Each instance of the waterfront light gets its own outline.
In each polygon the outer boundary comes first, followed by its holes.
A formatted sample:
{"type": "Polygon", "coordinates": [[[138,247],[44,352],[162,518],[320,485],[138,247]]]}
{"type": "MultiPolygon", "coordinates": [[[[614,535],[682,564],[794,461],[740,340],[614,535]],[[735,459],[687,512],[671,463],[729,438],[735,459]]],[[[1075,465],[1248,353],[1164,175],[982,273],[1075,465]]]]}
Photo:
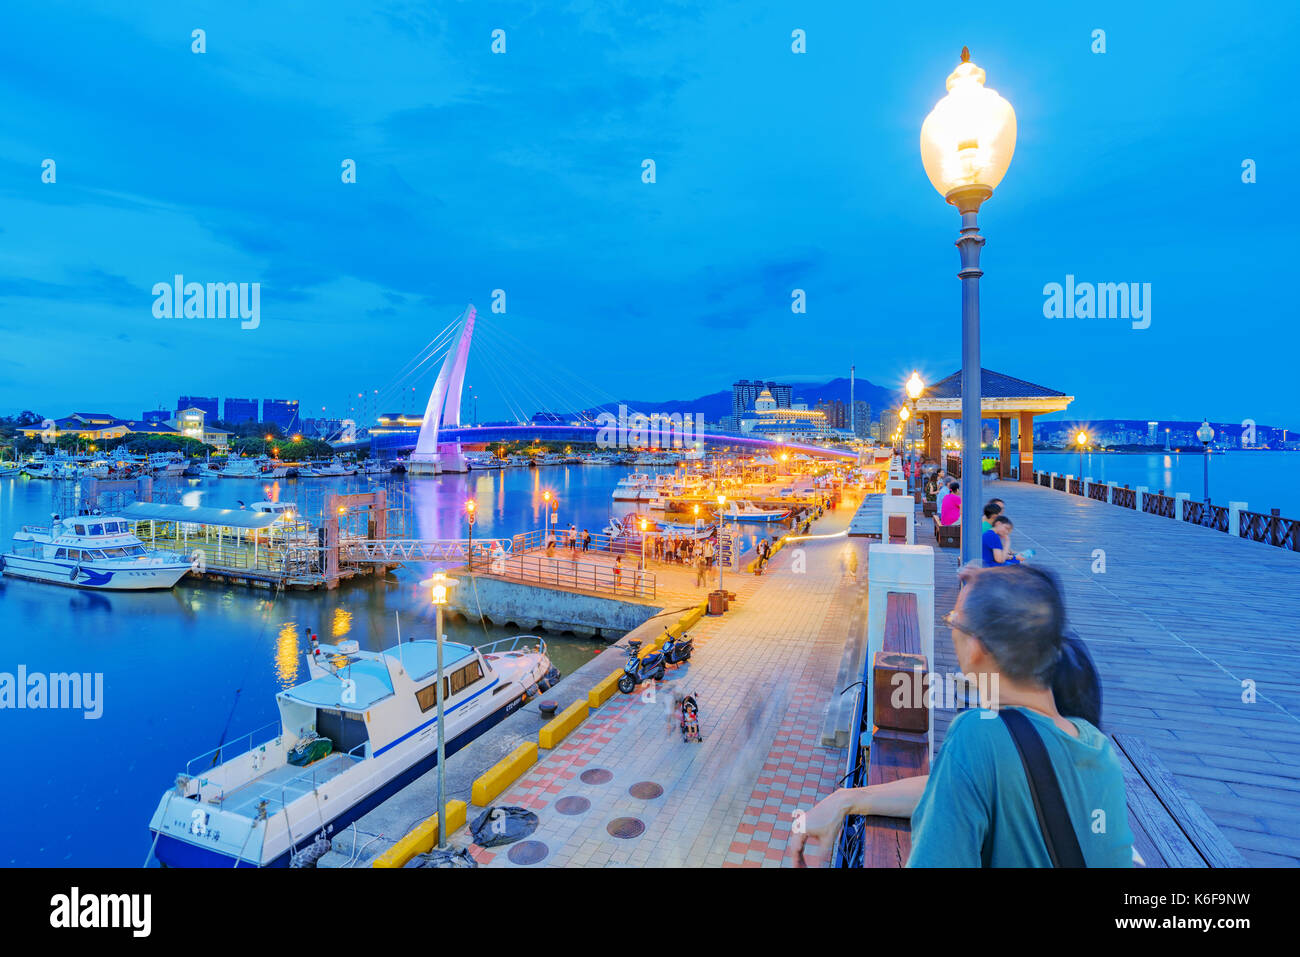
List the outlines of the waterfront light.
{"type": "Polygon", "coordinates": [[[978,232],[977,212],[1006,175],[1014,151],[1016,135],[1015,115],[1009,103],[993,90],[985,88],[985,72],[970,61],[969,50],[963,46],[960,65],[946,78],[947,95],[940,100],[922,124],[920,139],[921,161],[934,188],[961,213],[959,277],[962,283],[962,360],[961,405],[964,467],[961,518],[961,564],[973,563],[979,557],[982,492],[981,443],[981,375],[979,329],[979,254],[985,239],[978,232]]]}
{"type": "Polygon", "coordinates": [[[443,666],[443,608],[447,603],[450,590],[456,586],[456,580],[440,572],[420,583],[430,587],[431,600],[436,610],[436,643],[437,653],[436,702],[437,744],[438,756],[437,767],[438,773],[437,786],[439,833],[439,850],[445,850],[447,826],[445,774],[446,757],[445,748],[444,696],[445,688],[443,666]]]}
{"type": "Polygon", "coordinates": [[[906,405],[900,408],[898,415],[900,419],[904,422],[908,421],[911,414],[909,409],[906,405]]]}
{"type": "Polygon", "coordinates": [[[1208,466],[1209,459],[1211,452],[1210,443],[1214,437],[1215,432],[1206,419],[1196,431],[1196,435],[1203,445],[1204,460],[1203,465],[1203,501],[1205,505],[1203,512],[1203,521],[1208,524],[1209,520],[1208,466]]]}
{"type": "Polygon", "coordinates": [[[1085,446],[1089,440],[1086,432],[1081,431],[1076,434],[1075,441],[1080,446],[1085,446]]]}
{"type": "Polygon", "coordinates": [[[907,381],[905,386],[908,397],[914,401],[919,398],[924,389],[924,384],[915,369],[907,381]]]}

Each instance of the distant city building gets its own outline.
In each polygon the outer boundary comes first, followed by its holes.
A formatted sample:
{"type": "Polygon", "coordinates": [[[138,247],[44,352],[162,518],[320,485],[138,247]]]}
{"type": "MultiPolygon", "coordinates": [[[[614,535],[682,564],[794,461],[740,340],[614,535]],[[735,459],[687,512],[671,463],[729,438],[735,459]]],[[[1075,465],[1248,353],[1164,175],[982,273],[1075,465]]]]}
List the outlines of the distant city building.
{"type": "Polygon", "coordinates": [[[54,421],[54,427],[48,430],[38,426],[22,429],[27,438],[39,438],[57,441],[61,436],[72,435],[91,442],[117,440],[131,434],[170,436],[186,435],[220,448],[225,448],[229,434],[222,430],[204,428],[205,411],[192,406],[167,421],[121,419],[106,413],[93,413],[75,412],[68,416],[54,421]],[[183,431],[177,423],[183,417],[189,431],[183,431]]]}
{"type": "Polygon", "coordinates": [[[825,414],[819,410],[779,406],[777,401],[769,390],[763,389],[754,400],[753,409],[739,416],[739,431],[771,438],[780,441],[834,437],[834,431],[827,422],[825,414]]]}
{"type": "Polygon", "coordinates": [[[177,411],[170,423],[174,430],[184,436],[220,448],[226,448],[231,432],[206,426],[207,415],[206,410],[192,406],[177,411]]]}
{"type": "Polygon", "coordinates": [[[148,410],[143,413],[141,417],[142,421],[149,423],[165,423],[173,416],[174,412],[172,411],[160,409],[161,410],[148,410]]]}
{"type": "Polygon", "coordinates": [[[852,424],[858,438],[865,439],[872,438],[871,429],[871,405],[865,401],[857,400],[854,404],[854,411],[852,424]]]}
{"type": "Polygon", "coordinates": [[[844,401],[831,399],[833,400],[819,400],[815,407],[825,415],[827,422],[832,428],[841,429],[848,428],[849,420],[848,406],[844,401]]]}
{"type": "Polygon", "coordinates": [[[407,413],[393,412],[381,414],[378,418],[378,424],[370,427],[369,432],[373,435],[389,435],[398,434],[417,435],[423,423],[423,415],[419,413],[407,413]]]}
{"type": "Polygon", "coordinates": [[[218,397],[189,396],[183,395],[178,398],[175,412],[191,408],[196,408],[201,410],[208,416],[215,420],[219,417],[218,402],[218,397]]]}
{"type": "Polygon", "coordinates": [[[1157,444],[1157,439],[1158,421],[1147,421],[1147,445],[1153,445],[1157,444]]]}
{"type": "Polygon", "coordinates": [[[223,403],[224,413],[221,418],[225,423],[235,424],[260,421],[258,415],[258,401],[254,399],[247,399],[226,397],[223,403]]]}
{"type": "MultiPolygon", "coordinates": [[[[328,438],[339,432],[342,427],[341,420],[330,418],[312,418],[303,420],[301,425],[302,434],[310,438],[328,438]]],[[[377,431],[372,427],[371,432],[377,431]]]]}
{"type": "Polygon", "coordinates": [[[732,384],[732,418],[738,424],[743,416],[754,409],[760,395],[766,390],[775,403],[776,408],[790,408],[792,404],[792,386],[758,380],[742,380],[732,384]]]}
{"type": "Polygon", "coordinates": [[[883,443],[887,444],[893,441],[892,437],[902,422],[897,413],[893,410],[886,409],[881,411],[879,423],[880,427],[879,440],[883,443]]]}
{"type": "Polygon", "coordinates": [[[262,422],[266,424],[273,424],[284,430],[289,430],[296,427],[298,416],[298,400],[290,400],[263,398],[262,403],[262,422]]]}

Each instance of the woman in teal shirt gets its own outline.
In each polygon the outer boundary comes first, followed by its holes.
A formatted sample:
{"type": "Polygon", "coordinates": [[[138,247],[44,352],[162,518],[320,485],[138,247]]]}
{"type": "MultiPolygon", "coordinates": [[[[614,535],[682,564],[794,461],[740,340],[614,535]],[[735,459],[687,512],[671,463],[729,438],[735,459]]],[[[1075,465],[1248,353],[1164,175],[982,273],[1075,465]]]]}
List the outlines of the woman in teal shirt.
{"type": "Polygon", "coordinates": [[[1064,606],[1057,583],[1045,570],[1021,565],[971,571],[953,612],[947,618],[962,674],[978,678],[980,687],[994,688],[992,707],[964,711],[952,722],[931,774],[868,787],[835,791],[810,811],[792,842],[798,864],[806,852],[827,859],[846,814],[911,817],[912,845],[909,867],[1051,867],[1021,759],[998,708],[1020,709],[1043,742],[1064,799],[1067,814],[1087,867],[1127,867],[1133,864],[1133,836],[1129,828],[1122,768],[1108,739],[1086,719],[1060,715],[1051,690],[1052,672],[1061,653],[1065,621],[1064,606]]]}

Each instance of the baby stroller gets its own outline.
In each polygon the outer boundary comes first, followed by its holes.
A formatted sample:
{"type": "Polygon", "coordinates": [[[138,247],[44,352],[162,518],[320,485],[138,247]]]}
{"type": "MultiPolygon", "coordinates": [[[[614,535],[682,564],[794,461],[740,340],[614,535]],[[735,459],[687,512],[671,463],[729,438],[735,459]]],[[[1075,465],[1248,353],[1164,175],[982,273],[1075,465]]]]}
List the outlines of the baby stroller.
{"type": "Polygon", "coordinates": [[[698,705],[695,695],[686,695],[681,701],[681,716],[680,725],[683,741],[702,742],[698,718],[698,705]]]}

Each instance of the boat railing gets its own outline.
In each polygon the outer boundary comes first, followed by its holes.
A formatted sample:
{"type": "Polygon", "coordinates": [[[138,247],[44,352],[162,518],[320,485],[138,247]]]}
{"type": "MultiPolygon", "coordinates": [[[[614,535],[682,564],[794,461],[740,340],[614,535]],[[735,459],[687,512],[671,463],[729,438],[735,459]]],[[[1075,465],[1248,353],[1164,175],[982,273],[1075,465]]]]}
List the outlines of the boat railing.
{"type": "Polygon", "coordinates": [[[32,534],[43,534],[47,535],[51,534],[51,529],[49,526],[27,525],[23,525],[21,529],[23,533],[32,534]]]}
{"type": "Polygon", "coordinates": [[[186,763],[186,776],[195,777],[195,764],[210,759],[204,770],[210,769],[220,764],[225,760],[253,750],[256,743],[255,738],[262,735],[269,729],[276,729],[276,738],[280,737],[280,721],[274,721],[257,728],[242,737],[226,742],[196,756],[186,763]]]}
{"type": "Polygon", "coordinates": [[[518,651],[539,652],[544,655],[548,652],[545,641],[541,637],[530,635],[521,635],[508,638],[499,639],[484,645],[477,646],[477,650],[485,656],[494,654],[499,655],[518,651]],[[521,649],[520,642],[528,642],[533,644],[525,644],[521,649]]]}

